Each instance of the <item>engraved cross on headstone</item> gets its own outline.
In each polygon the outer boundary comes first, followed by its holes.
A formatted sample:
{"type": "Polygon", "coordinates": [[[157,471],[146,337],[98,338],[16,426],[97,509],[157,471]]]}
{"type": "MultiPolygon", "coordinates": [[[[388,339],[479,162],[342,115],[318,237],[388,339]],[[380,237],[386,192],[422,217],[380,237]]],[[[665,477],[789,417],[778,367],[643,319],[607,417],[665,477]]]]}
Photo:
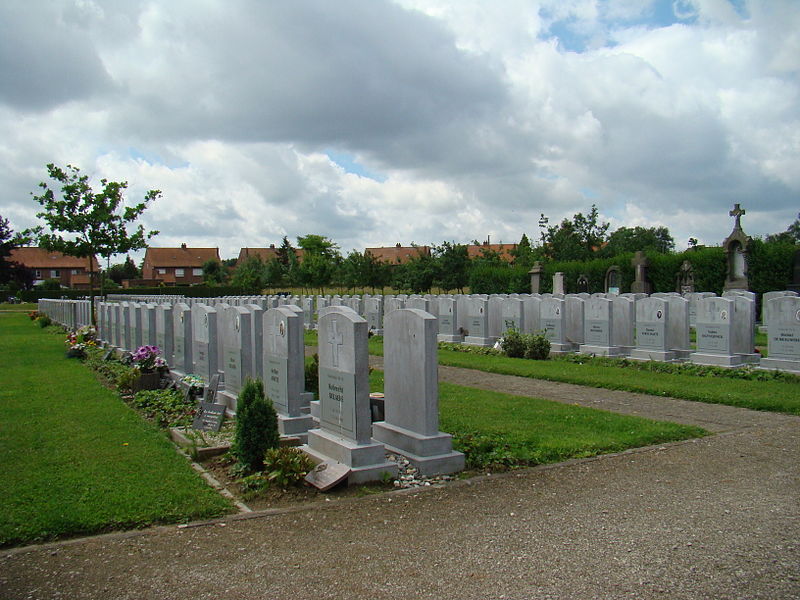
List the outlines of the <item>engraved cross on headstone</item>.
{"type": "Polygon", "coordinates": [[[343,343],[343,334],[338,331],[338,325],[336,320],[332,320],[327,342],[332,345],[332,363],[334,367],[339,367],[339,348],[343,343]]]}
{"type": "Polygon", "coordinates": [[[741,229],[740,219],[742,215],[746,214],[745,210],[740,208],[740,204],[736,203],[734,206],[734,209],[729,212],[729,215],[735,217],[735,224],[734,229],[741,229]]]}

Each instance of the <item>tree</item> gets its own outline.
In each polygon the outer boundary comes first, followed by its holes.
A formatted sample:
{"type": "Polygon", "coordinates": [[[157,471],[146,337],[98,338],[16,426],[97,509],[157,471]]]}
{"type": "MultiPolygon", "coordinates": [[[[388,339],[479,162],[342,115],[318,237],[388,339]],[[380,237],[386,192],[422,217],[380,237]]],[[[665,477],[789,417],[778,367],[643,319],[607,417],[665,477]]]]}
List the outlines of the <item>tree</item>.
{"type": "Polygon", "coordinates": [[[267,281],[267,271],[262,259],[258,256],[251,256],[236,267],[231,280],[231,285],[240,288],[247,293],[254,294],[258,294],[266,287],[267,281]]]}
{"type": "Polygon", "coordinates": [[[768,235],[765,240],[768,243],[783,242],[785,243],[800,244],[800,212],[797,218],[792,224],[790,224],[786,231],[780,233],[768,235]]]}
{"type": "Polygon", "coordinates": [[[430,254],[420,252],[406,263],[396,268],[394,284],[399,289],[409,290],[414,293],[430,292],[433,285],[439,274],[438,263],[430,254]]]}
{"type": "Polygon", "coordinates": [[[467,246],[462,244],[458,244],[444,241],[440,246],[436,246],[432,249],[438,263],[438,268],[437,285],[445,290],[457,290],[461,293],[464,293],[464,289],[467,284],[469,276],[470,262],[467,246]]]}
{"type": "MultiPolygon", "coordinates": [[[[65,170],[51,163],[47,165],[49,177],[61,185],[61,197],[57,197],[45,181],[38,185],[44,191],[33,199],[44,208],[36,216],[43,219],[51,231],[47,232],[40,226],[24,232],[35,237],[38,246],[67,255],[88,260],[90,279],[90,296],[94,300],[94,283],[95,275],[93,258],[97,255],[107,259],[113,255],[146,248],[148,239],[159,233],[156,231],[146,232],[141,224],[130,234],[127,228],[135,222],[150,203],[161,196],[160,190],[150,190],[145,195],[144,201],[133,206],[125,206],[123,194],[128,182],[99,181],[103,189],[98,193],[93,191],[87,175],[81,175],[78,168],[68,164],[65,170]]],[[[95,323],[95,316],[92,312],[92,322],[95,323]]]]}
{"type": "Polygon", "coordinates": [[[4,285],[12,284],[16,289],[23,288],[29,288],[33,282],[33,273],[22,265],[9,259],[12,250],[25,243],[24,237],[20,235],[15,235],[9,224],[9,221],[0,215],[0,285],[4,285]]]}
{"type": "Polygon", "coordinates": [[[674,251],[675,243],[667,228],[662,226],[648,228],[637,226],[633,228],[622,227],[612,232],[608,238],[608,242],[601,253],[606,257],[612,257],[620,254],[651,250],[664,254],[674,251]]]}
{"type": "Polygon", "coordinates": [[[297,238],[298,246],[303,249],[303,259],[295,268],[294,273],[290,265],[290,280],[304,287],[314,287],[321,288],[330,283],[341,259],[337,244],[326,237],[314,234],[310,234],[297,238]]]}
{"type": "Polygon", "coordinates": [[[597,207],[593,204],[589,213],[585,216],[581,213],[576,213],[571,221],[565,218],[558,226],[546,226],[547,218],[543,215],[539,222],[543,224],[543,243],[546,255],[555,260],[563,261],[576,260],[587,260],[597,251],[601,249],[606,239],[606,233],[609,227],[609,223],[599,223],[599,213],[597,207]]]}
{"type": "Polygon", "coordinates": [[[223,266],[221,262],[213,259],[209,259],[203,263],[202,267],[203,273],[204,283],[211,286],[218,285],[224,285],[227,281],[229,276],[228,275],[227,268],[223,266]]]}
{"type": "Polygon", "coordinates": [[[529,240],[526,235],[523,233],[519,243],[510,252],[510,254],[513,258],[513,264],[516,266],[521,266],[529,269],[533,264],[537,257],[537,252],[532,248],[529,240]]]}
{"type": "Polygon", "coordinates": [[[110,279],[117,284],[120,285],[124,279],[136,279],[141,276],[141,272],[133,260],[127,255],[124,263],[122,263],[113,265],[105,271],[110,279]]]}

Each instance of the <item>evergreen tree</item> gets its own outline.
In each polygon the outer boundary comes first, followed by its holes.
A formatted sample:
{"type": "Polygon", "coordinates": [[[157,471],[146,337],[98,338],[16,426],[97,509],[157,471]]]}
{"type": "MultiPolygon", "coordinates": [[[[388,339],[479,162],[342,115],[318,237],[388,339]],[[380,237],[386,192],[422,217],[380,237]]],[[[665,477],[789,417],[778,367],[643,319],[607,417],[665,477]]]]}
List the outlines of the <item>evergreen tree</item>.
{"type": "Polygon", "coordinates": [[[271,401],[265,397],[263,383],[260,379],[254,380],[248,378],[243,387],[237,400],[237,407],[235,439],[231,450],[238,461],[248,472],[257,472],[263,468],[264,456],[267,450],[279,447],[279,438],[277,416],[271,401]]]}

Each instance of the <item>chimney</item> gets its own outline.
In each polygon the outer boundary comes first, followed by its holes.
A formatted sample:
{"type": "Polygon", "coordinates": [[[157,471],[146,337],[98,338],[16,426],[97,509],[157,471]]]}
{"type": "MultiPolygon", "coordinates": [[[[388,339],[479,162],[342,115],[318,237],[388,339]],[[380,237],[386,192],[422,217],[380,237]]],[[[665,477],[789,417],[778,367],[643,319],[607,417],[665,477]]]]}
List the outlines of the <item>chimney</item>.
{"type": "Polygon", "coordinates": [[[182,249],[186,249],[187,247],[186,243],[182,243],[181,246],[182,249]]]}
{"type": "Polygon", "coordinates": [[[270,249],[275,249],[275,244],[270,244],[270,249]]]}
{"type": "Polygon", "coordinates": [[[397,244],[396,242],[396,248],[400,248],[401,246],[402,245],[398,242],[397,244]]]}

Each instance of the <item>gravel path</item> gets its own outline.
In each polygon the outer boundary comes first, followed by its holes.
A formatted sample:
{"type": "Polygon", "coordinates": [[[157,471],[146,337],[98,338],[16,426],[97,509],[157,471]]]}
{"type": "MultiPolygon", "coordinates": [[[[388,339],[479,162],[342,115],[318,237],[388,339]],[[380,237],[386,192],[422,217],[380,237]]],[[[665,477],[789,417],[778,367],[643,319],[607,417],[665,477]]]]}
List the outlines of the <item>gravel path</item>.
{"type": "Polygon", "coordinates": [[[708,598],[775,599],[800,598],[800,418],[621,392],[616,392],[440,367],[441,380],[698,425],[719,433],[710,437],[505,474],[485,476],[435,489],[413,490],[330,503],[323,506],[258,513],[180,528],[172,526],[0,552],[0,598],[228,599],[382,598],[525,599],[708,598]]]}

